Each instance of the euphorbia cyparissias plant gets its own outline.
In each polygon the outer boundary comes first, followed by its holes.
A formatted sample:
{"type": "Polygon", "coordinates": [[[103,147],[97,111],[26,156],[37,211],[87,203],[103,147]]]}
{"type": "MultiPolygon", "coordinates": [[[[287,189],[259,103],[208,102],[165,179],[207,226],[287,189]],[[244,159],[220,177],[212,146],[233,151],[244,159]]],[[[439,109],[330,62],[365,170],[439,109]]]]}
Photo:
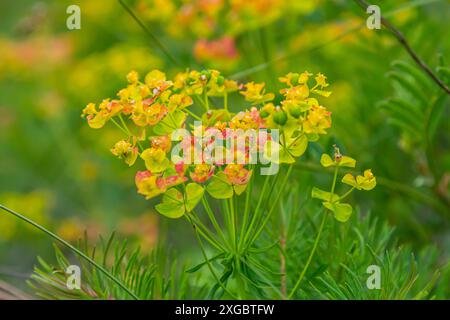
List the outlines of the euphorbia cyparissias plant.
{"type": "MultiPolygon", "coordinates": [[[[255,241],[264,230],[282,194],[294,163],[306,150],[309,142],[318,140],[331,125],[331,114],[317,99],[329,97],[328,84],[325,76],[320,73],[314,76],[310,72],[290,73],[278,79],[285,86],[280,92],[279,104],[272,103],[277,94],[266,91],[264,83],[249,82],[244,84],[225,78],[218,70],[188,71],[180,73],[170,80],[160,70],[153,70],[141,81],[137,72],[132,71],[127,75],[128,85],[118,92],[118,99],[105,99],[97,106],[91,102],[82,112],[90,127],[98,129],[110,121],[124,133],[124,139],[117,142],[110,151],[130,166],[134,166],[139,158],[146,170],[137,172],[135,178],[138,193],[144,195],[148,199],[161,196],[161,202],[154,207],[161,214],[170,218],[186,218],[194,227],[206,264],[217,281],[216,288],[221,288],[231,296],[235,296],[227,287],[227,280],[233,273],[237,281],[238,297],[245,297],[245,279],[239,275],[248,262],[245,258],[255,241]],[[258,172],[263,173],[262,166],[271,162],[283,170],[266,172],[262,186],[255,185],[258,172]],[[242,98],[241,112],[233,113],[227,104],[232,94],[242,98]],[[214,258],[207,258],[202,239],[206,241],[219,252],[214,258]],[[224,271],[219,277],[210,261],[215,259],[223,259],[224,271]],[[201,202],[205,215],[201,215],[198,207],[201,202]],[[237,148],[230,141],[242,142],[237,148]],[[214,206],[214,199],[218,199],[220,206],[214,206]],[[211,221],[207,224],[204,216],[211,221]],[[181,149],[183,156],[178,155],[181,149]]],[[[341,166],[354,167],[355,161],[341,156],[337,150],[333,161],[327,154],[323,156],[321,162],[325,167],[334,166],[336,170],[331,193],[314,188],[312,196],[323,200],[323,206],[335,215],[336,219],[344,223],[351,214],[351,206],[340,202],[348,193],[340,197],[334,194],[337,170],[341,166]]],[[[369,170],[357,177],[346,175],[342,181],[356,189],[368,189],[376,183],[369,170]]]]}

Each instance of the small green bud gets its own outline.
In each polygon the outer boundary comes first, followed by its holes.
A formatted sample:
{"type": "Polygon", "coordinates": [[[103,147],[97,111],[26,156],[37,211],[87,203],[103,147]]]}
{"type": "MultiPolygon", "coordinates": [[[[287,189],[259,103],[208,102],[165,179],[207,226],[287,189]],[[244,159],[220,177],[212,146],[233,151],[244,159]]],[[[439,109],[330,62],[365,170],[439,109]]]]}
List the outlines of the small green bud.
{"type": "Polygon", "coordinates": [[[274,122],[277,124],[282,126],[286,124],[288,118],[286,112],[281,109],[282,108],[277,107],[274,113],[273,118],[274,122]]]}
{"type": "Polygon", "coordinates": [[[301,116],[302,111],[300,106],[299,105],[295,105],[289,108],[289,114],[293,117],[297,119],[301,116]]]}
{"type": "Polygon", "coordinates": [[[263,118],[263,119],[268,117],[270,114],[267,110],[261,109],[259,113],[261,118],[263,118]]]}
{"type": "Polygon", "coordinates": [[[218,76],[217,79],[217,83],[220,87],[221,86],[224,84],[225,78],[222,76],[218,76]]]}

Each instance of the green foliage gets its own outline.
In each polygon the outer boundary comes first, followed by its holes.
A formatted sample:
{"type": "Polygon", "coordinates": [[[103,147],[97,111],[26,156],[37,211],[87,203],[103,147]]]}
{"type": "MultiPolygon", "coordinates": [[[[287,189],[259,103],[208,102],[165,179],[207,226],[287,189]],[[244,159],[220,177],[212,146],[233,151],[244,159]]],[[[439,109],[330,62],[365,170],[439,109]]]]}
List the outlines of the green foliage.
{"type": "MultiPolygon", "coordinates": [[[[444,298],[448,296],[449,289],[446,283],[450,274],[450,264],[440,261],[437,247],[424,247],[416,256],[410,246],[397,244],[395,229],[370,214],[363,214],[358,210],[347,223],[343,224],[333,219],[328,219],[315,257],[299,289],[292,298],[299,299],[421,299],[444,298]],[[369,276],[367,269],[371,264],[381,268],[381,289],[367,289],[366,282],[369,276]]],[[[284,277],[273,274],[280,269],[282,259],[285,259],[287,290],[292,287],[306,261],[319,225],[321,211],[305,199],[296,200],[297,189],[289,195],[289,201],[282,202],[280,210],[282,223],[272,225],[265,237],[267,245],[280,239],[285,245],[278,245],[278,250],[269,250],[261,244],[257,260],[265,270],[272,270],[271,273],[265,272],[274,287],[280,288],[284,277]]],[[[277,297],[277,291],[269,290],[265,294],[271,298],[277,297]]]]}
{"type": "MultiPolygon", "coordinates": [[[[142,31],[123,8],[114,1],[82,0],[83,32],[67,32],[63,14],[67,5],[62,2],[45,3],[35,7],[4,1],[0,4],[2,10],[0,48],[5,57],[0,62],[0,147],[6,154],[0,158],[0,202],[58,233],[75,217],[84,229],[94,224],[104,234],[130,220],[143,213],[155,218],[154,208],[166,216],[159,222],[151,220],[160,240],[160,246],[150,254],[136,248],[132,241],[141,241],[149,228],[134,227],[127,235],[128,245],[122,236],[100,241],[96,249],[84,241],[79,247],[142,299],[200,299],[223,298],[278,299],[289,297],[296,299],[444,299],[450,298],[449,229],[450,216],[449,179],[449,98],[416,64],[388,32],[365,30],[365,13],[351,1],[292,2],[310,8],[303,14],[290,13],[277,21],[239,33],[234,39],[239,58],[232,66],[211,60],[204,63],[195,58],[195,36],[173,38],[165,29],[178,23],[152,20],[164,17],[142,3],[166,3],[162,1],[124,1],[150,29],[142,31]],[[171,74],[187,68],[210,67],[219,69],[240,83],[253,79],[275,90],[277,77],[291,70],[323,71],[329,77],[333,94],[329,97],[333,126],[328,140],[303,135],[280,151],[281,163],[292,163],[294,157],[302,156],[288,179],[287,188],[292,193],[276,198],[280,182],[270,179],[266,188],[259,181],[251,188],[270,196],[260,202],[241,189],[214,177],[204,190],[192,186],[183,191],[184,199],[177,199],[182,188],[172,189],[160,204],[144,201],[133,192],[133,177],[124,171],[123,165],[105,153],[118,139],[110,126],[102,133],[88,133],[79,117],[80,106],[104,96],[114,96],[128,70],[134,69],[141,73],[151,68],[165,68],[171,74]],[[346,147],[362,166],[373,168],[378,185],[367,197],[363,192],[348,196],[354,210],[349,218],[347,206],[339,222],[330,216],[334,213],[320,205],[324,200],[335,214],[339,209],[331,207],[342,190],[331,191],[327,188],[332,172],[318,166],[335,167],[335,160],[320,155],[328,152],[333,144],[346,147]],[[256,210],[258,219],[249,234],[238,235],[244,255],[234,255],[220,244],[234,244],[233,230],[221,227],[237,217],[241,227],[246,211],[251,218],[256,210]],[[369,265],[381,267],[382,290],[369,290],[366,286],[369,265]],[[194,235],[207,232],[211,225],[219,227],[199,251],[194,235]],[[223,208],[211,199],[211,208],[199,208],[204,197],[227,199],[223,208]],[[192,220],[197,228],[170,219],[184,216],[192,220]],[[173,244],[179,255],[160,247],[173,244]],[[324,227],[319,242],[314,242],[323,221],[324,227]],[[35,194],[43,194],[40,200],[33,200],[35,194]]],[[[443,58],[450,50],[447,3],[443,1],[403,1],[380,2],[383,13],[407,38],[412,48],[444,83],[450,84],[450,69],[443,58]]],[[[55,246],[55,261],[39,259],[30,283],[33,292],[46,299],[131,299],[129,295],[93,266],[55,246]],[[65,269],[70,263],[82,266],[82,290],[67,290],[65,269]]],[[[48,241],[28,226],[0,214],[0,267],[12,265],[29,272],[33,260],[22,252],[36,252],[48,257],[48,241]]],[[[212,111],[201,118],[207,127],[228,119],[241,107],[230,94],[223,109],[212,111]]],[[[183,122],[185,115],[181,112],[159,123],[150,134],[169,134],[183,122]]],[[[354,162],[343,159],[340,170],[354,174],[354,162]]],[[[188,26],[204,31],[211,29],[191,22],[188,26]]],[[[288,110],[290,116],[298,118],[303,110],[288,110]]],[[[276,122],[283,123],[285,114],[279,114],[276,122]]],[[[214,40],[223,30],[204,39],[214,40]]],[[[217,97],[211,97],[210,105],[218,103],[217,97]]],[[[1,273],[0,280],[11,280],[1,273]]],[[[330,95],[316,89],[317,94],[330,95]]]]}
{"type": "Polygon", "coordinates": [[[420,148],[425,149],[431,142],[435,136],[439,123],[444,120],[445,114],[444,112],[448,102],[448,95],[433,83],[421,70],[407,62],[397,60],[392,63],[393,70],[387,73],[387,77],[392,80],[395,90],[395,96],[389,98],[380,102],[378,105],[390,115],[389,122],[398,127],[406,134],[413,144],[420,148]]]}
{"type": "MultiPolygon", "coordinates": [[[[114,240],[112,236],[107,242],[101,241],[100,250],[88,249],[87,243],[83,243],[84,252],[91,255],[141,299],[208,299],[233,298],[232,292],[241,286],[244,294],[241,298],[266,299],[281,299],[287,297],[307,259],[307,255],[313,245],[312,240],[316,235],[322,212],[309,200],[301,199],[303,205],[299,208],[296,196],[299,189],[295,188],[280,206],[281,222],[274,221],[256,244],[248,250],[247,254],[237,261],[234,256],[222,252],[186,269],[175,260],[169,263],[173,255],[159,249],[147,256],[138,249],[130,250],[125,242],[114,240]],[[211,279],[207,265],[212,266],[218,273],[219,282],[211,279]],[[198,281],[209,277],[210,281],[198,281]]],[[[293,295],[292,299],[441,299],[447,297],[449,289],[446,283],[450,276],[450,263],[444,264],[438,260],[438,251],[432,247],[423,248],[416,256],[410,247],[397,243],[394,229],[370,214],[363,215],[359,211],[345,224],[328,219],[316,254],[299,288],[293,295]],[[365,285],[370,274],[366,271],[370,265],[379,266],[381,273],[381,289],[370,289],[365,285]]],[[[128,295],[89,265],[81,262],[82,272],[82,290],[67,290],[65,270],[71,264],[66,256],[55,246],[56,264],[52,265],[39,258],[39,266],[35,268],[30,284],[38,295],[47,299],[129,299],[128,295]]]]}
{"type": "MultiPolygon", "coordinates": [[[[78,244],[82,251],[104,267],[110,273],[141,299],[188,299],[202,294],[204,287],[196,286],[193,279],[187,280],[185,272],[176,259],[160,248],[156,249],[149,255],[145,254],[138,248],[133,249],[123,240],[118,239],[112,234],[108,240],[100,239],[99,247],[90,247],[86,239],[78,244]]],[[[131,299],[128,294],[90,264],[81,259],[74,262],[69,261],[69,257],[65,254],[55,244],[54,248],[56,263],[51,264],[38,257],[39,265],[35,267],[34,273],[28,283],[38,296],[47,299],[131,299]],[[66,271],[68,265],[79,265],[81,269],[81,290],[69,290],[66,285],[67,278],[66,271]]]]}

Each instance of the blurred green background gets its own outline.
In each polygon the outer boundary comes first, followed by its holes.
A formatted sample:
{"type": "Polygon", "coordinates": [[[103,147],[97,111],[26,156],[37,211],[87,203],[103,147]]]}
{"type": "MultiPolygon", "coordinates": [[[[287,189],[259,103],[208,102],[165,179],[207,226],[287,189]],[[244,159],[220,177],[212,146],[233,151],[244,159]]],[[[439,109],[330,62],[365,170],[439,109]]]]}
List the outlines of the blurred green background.
{"type": "MultiPolygon", "coordinates": [[[[85,0],[37,1],[0,1],[0,203],[28,216],[71,241],[77,240],[85,230],[92,239],[115,230],[150,251],[161,233],[168,245],[189,256],[193,239],[186,224],[159,218],[151,204],[135,192],[134,172],[108,152],[121,135],[111,125],[100,131],[91,130],[79,116],[86,103],[114,96],[124,85],[127,72],[134,69],[143,74],[155,68],[163,69],[170,75],[186,68],[212,67],[222,70],[226,75],[243,82],[248,80],[265,81],[269,90],[276,90],[276,78],[290,71],[321,72],[328,76],[333,94],[327,101],[327,108],[333,112],[333,124],[328,136],[312,146],[295,170],[299,193],[307,194],[312,185],[319,185],[330,178],[318,166],[320,154],[331,150],[332,144],[337,143],[343,152],[357,159],[361,168],[372,168],[379,185],[373,192],[358,194],[355,199],[362,213],[369,212],[392,225],[401,243],[412,244],[417,250],[430,244],[437,247],[441,262],[450,256],[450,213],[449,188],[450,172],[449,97],[420,70],[392,35],[383,30],[369,30],[365,25],[366,13],[352,1],[265,1],[265,9],[254,16],[234,16],[215,12],[218,1],[183,1],[129,0],[124,2],[149,29],[145,32],[119,2],[110,0],[95,1],[85,0]],[[81,12],[81,30],[68,30],[66,8],[73,4],[79,5],[81,12]],[[153,37],[158,39],[180,65],[173,63],[159,48],[153,37]]],[[[393,1],[378,1],[382,14],[401,30],[419,56],[448,84],[450,6],[448,1],[393,1]]],[[[52,252],[51,241],[39,232],[0,212],[0,279],[23,286],[23,281],[30,273],[37,256],[49,257],[52,252]]]]}

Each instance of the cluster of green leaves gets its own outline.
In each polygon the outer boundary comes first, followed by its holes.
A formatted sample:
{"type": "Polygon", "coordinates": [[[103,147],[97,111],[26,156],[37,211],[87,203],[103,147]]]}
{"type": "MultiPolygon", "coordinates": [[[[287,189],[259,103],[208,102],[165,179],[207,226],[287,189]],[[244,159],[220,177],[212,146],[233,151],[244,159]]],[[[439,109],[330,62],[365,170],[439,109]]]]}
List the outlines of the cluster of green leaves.
{"type": "MultiPolygon", "coordinates": [[[[421,299],[446,298],[449,294],[448,282],[450,278],[450,262],[441,261],[437,247],[425,247],[415,255],[411,246],[398,244],[395,229],[368,213],[364,214],[358,209],[355,214],[344,224],[334,219],[328,219],[315,255],[299,289],[294,295],[293,299],[421,299]],[[379,266],[381,273],[381,288],[370,290],[365,284],[370,275],[366,269],[372,265],[379,266]]],[[[321,221],[320,210],[308,199],[298,199],[298,191],[295,187],[287,201],[281,202],[280,209],[281,219],[275,221],[260,244],[260,253],[256,257],[260,265],[271,272],[264,275],[270,279],[271,286],[278,288],[277,291],[267,289],[262,297],[275,298],[284,282],[288,292],[293,287],[298,276],[304,267],[312,247],[321,221]],[[278,250],[265,250],[265,245],[276,242],[278,250]],[[283,260],[285,265],[285,275],[280,274],[283,260]]]]}
{"type": "MultiPolygon", "coordinates": [[[[123,242],[110,240],[99,251],[87,249],[87,244],[83,242],[84,251],[93,257],[141,299],[209,299],[234,298],[230,293],[241,286],[246,294],[240,298],[275,299],[285,299],[295,283],[301,270],[305,265],[321,220],[320,210],[312,200],[298,198],[298,188],[292,188],[292,192],[280,204],[280,219],[273,219],[270,227],[263,233],[261,238],[237,264],[233,255],[222,252],[189,268],[180,267],[177,262],[167,263],[170,258],[166,252],[157,250],[148,257],[137,249],[129,251],[123,242]],[[211,276],[208,264],[217,271],[222,270],[219,281],[211,276]],[[114,248],[114,254],[108,256],[109,248],[114,248]],[[240,272],[240,278],[233,277],[240,272]]],[[[370,214],[364,215],[358,210],[346,224],[328,218],[316,253],[302,283],[291,298],[296,299],[431,299],[448,297],[450,293],[447,284],[450,279],[450,264],[439,261],[438,249],[428,246],[415,255],[410,247],[397,243],[394,229],[370,214]],[[377,265],[381,271],[381,289],[370,289],[365,285],[368,278],[367,267],[377,265]]],[[[40,267],[36,267],[30,285],[40,297],[51,299],[130,299],[129,295],[88,264],[80,262],[83,277],[81,290],[67,290],[64,270],[71,264],[63,253],[55,246],[56,260],[55,266],[39,258],[40,267]]]]}
{"type": "MultiPolygon", "coordinates": [[[[413,163],[419,168],[417,177],[415,182],[417,186],[426,188],[428,193],[434,198],[436,205],[432,206],[445,218],[449,219],[450,198],[448,194],[447,171],[448,164],[447,155],[445,151],[449,143],[445,137],[448,133],[449,95],[436,85],[421,70],[407,62],[397,60],[392,63],[392,70],[387,73],[387,77],[392,80],[394,91],[393,96],[381,101],[378,105],[388,114],[388,122],[400,129],[402,149],[408,153],[413,163]]],[[[445,66],[444,60],[441,56],[440,64],[436,69],[436,73],[446,84],[450,84],[450,69],[445,66]]]]}
{"type": "MultiPolygon", "coordinates": [[[[433,141],[439,124],[445,117],[445,110],[448,99],[448,95],[431,81],[421,70],[407,62],[400,60],[392,62],[392,70],[387,73],[387,77],[392,80],[395,91],[395,95],[380,102],[379,106],[389,114],[389,122],[398,127],[407,135],[414,147],[418,147],[424,149],[433,141]]],[[[444,62],[441,58],[441,66],[438,67],[439,73],[448,84],[449,82],[450,72],[449,68],[444,67],[444,62]]]]}
{"type": "MultiPolygon", "coordinates": [[[[102,266],[113,276],[140,299],[187,299],[202,296],[205,290],[204,286],[198,285],[194,279],[187,279],[184,267],[180,267],[177,259],[171,256],[164,250],[160,248],[155,249],[151,254],[145,254],[138,248],[130,248],[125,240],[115,239],[114,232],[108,240],[100,239],[99,251],[96,247],[90,246],[86,238],[78,244],[80,250],[102,266]]],[[[28,282],[29,286],[34,290],[35,294],[45,299],[133,299],[130,295],[115,283],[109,279],[94,266],[81,258],[71,262],[68,257],[58,246],[54,244],[56,263],[50,264],[38,256],[39,265],[35,267],[33,274],[28,282]],[[81,289],[69,290],[66,284],[68,277],[66,271],[69,265],[78,265],[81,270],[81,289]]]]}

